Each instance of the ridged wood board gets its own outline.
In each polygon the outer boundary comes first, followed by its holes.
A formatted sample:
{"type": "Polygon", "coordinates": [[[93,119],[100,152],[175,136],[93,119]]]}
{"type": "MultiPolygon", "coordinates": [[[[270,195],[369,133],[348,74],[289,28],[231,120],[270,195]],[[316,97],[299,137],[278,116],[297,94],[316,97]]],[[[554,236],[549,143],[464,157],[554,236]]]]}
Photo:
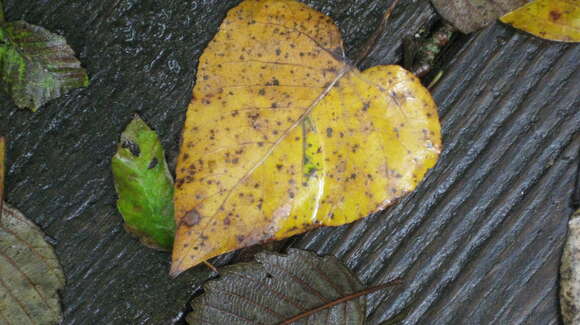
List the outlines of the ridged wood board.
{"type": "MultiPolygon", "coordinates": [[[[580,147],[578,99],[580,48],[539,40],[496,23],[493,27],[473,35],[460,37],[442,59],[443,76],[433,91],[443,120],[445,149],[440,162],[416,192],[383,213],[345,227],[321,229],[302,237],[294,245],[341,257],[368,285],[403,275],[405,283],[397,289],[371,295],[368,311],[372,325],[398,317],[406,324],[548,324],[557,322],[557,266],[564,237],[580,147]]],[[[7,96],[0,94],[0,133],[8,137],[7,201],[39,225],[53,240],[67,279],[62,296],[65,324],[169,324],[181,321],[188,299],[211,274],[204,266],[198,267],[174,280],[168,278],[169,256],[143,247],[121,228],[122,221],[114,206],[115,198],[110,163],[120,133],[136,111],[160,134],[171,163],[175,159],[186,107],[190,100],[199,56],[215,33],[227,10],[240,1],[130,0],[80,1],[4,0],[8,21],[22,19],[65,36],[91,77],[91,85],[53,101],[34,114],[17,108],[7,96]]],[[[348,53],[354,56],[392,1],[372,0],[309,0],[309,4],[333,17],[343,32],[348,53]]],[[[383,38],[362,67],[399,62],[401,39],[438,19],[428,1],[401,1],[383,38]]],[[[229,262],[231,254],[216,260],[217,266],[229,262]]]]}
{"type": "Polygon", "coordinates": [[[395,318],[404,320],[403,324],[545,324],[558,323],[557,285],[559,260],[566,230],[579,160],[580,140],[580,92],[580,48],[539,40],[497,24],[472,36],[444,67],[444,76],[433,91],[439,107],[443,126],[444,151],[438,164],[417,191],[383,213],[354,224],[333,229],[324,229],[308,234],[297,243],[299,247],[339,256],[368,284],[379,283],[395,277],[404,278],[404,284],[398,289],[372,296],[369,312],[372,325],[395,318]]]}

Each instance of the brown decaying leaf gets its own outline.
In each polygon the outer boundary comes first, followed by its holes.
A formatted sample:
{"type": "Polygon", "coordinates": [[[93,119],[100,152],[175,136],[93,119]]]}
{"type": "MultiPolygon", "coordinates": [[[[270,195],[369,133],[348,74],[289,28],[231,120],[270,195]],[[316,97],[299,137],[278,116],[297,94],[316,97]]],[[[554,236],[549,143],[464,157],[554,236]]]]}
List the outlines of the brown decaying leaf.
{"type": "Polygon", "coordinates": [[[0,89],[11,95],[15,105],[21,108],[28,108],[35,111],[49,101],[59,97],[73,89],[88,86],[89,80],[86,72],[76,57],[74,52],[63,37],[53,33],[40,26],[33,25],[23,21],[16,21],[7,23],[0,23],[0,89]]]}
{"type": "Polygon", "coordinates": [[[33,223],[26,218],[18,211],[5,203],[2,209],[2,214],[0,218],[0,324],[16,325],[27,324],[58,324],[63,319],[57,291],[63,289],[65,281],[64,275],[52,248],[44,239],[44,233],[33,223]]]}
{"type": "Polygon", "coordinates": [[[448,21],[464,33],[468,33],[476,31],[492,23],[497,19],[507,13],[528,3],[531,0],[496,0],[492,1],[488,0],[432,0],[433,4],[439,13],[448,21]]]}
{"type": "Polygon", "coordinates": [[[291,248],[287,256],[266,251],[255,256],[257,262],[236,264],[222,269],[219,279],[206,283],[204,294],[192,301],[193,312],[187,316],[188,324],[226,324],[231,325],[246,324],[364,324],[367,294],[401,283],[394,281],[365,289],[358,279],[336,258],[332,256],[320,257],[310,252],[291,248]]]}
{"type": "Polygon", "coordinates": [[[273,239],[282,239],[323,225],[336,226],[355,221],[383,208],[414,189],[437,160],[441,147],[440,128],[436,107],[429,93],[415,76],[398,66],[377,66],[361,72],[346,62],[339,30],[330,18],[297,1],[287,0],[246,0],[229,12],[216,35],[201,56],[192,101],[188,109],[176,174],[175,211],[177,230],[173,252],[172,275],[176,275],[188,268],[225,252],[273,239]]]}

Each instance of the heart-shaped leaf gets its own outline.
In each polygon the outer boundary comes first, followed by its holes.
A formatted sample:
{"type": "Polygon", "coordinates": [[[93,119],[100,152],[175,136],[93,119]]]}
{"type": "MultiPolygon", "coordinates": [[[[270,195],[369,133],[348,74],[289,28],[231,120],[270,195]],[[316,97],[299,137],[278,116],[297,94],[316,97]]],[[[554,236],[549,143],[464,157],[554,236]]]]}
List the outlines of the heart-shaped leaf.
{"type": "Polygon", "coordinates": [[[436,107],[429,93],[415,76],[398,66],[378,66],[362,72],[345,62],[340,33],[330,18],[294,0],[246,0],[229,12],[218,32],[201,57],[192,101],[188,108],[176,174],[175,211],[178,228],[173,252],[172,275],[176,274],[207,259],[232,250],[272,239],[281,239],[324,225],[336,226],[352,222],[382,209],[413,189],[437,160],[441,145],[439,124],[436,107]]]}

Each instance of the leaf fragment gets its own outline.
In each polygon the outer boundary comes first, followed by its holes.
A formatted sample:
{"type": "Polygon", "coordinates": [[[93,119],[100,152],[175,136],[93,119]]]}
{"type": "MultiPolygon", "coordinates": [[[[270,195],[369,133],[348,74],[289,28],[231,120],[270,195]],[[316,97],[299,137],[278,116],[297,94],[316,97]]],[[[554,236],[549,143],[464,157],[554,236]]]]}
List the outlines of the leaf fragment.
{"type": "Polygon", "coordinates": [[[0,88],[11,96],[17,106],[21,108],[28,108],[34,111],[47,102],[62,95],[75,88],[88,86],[89,80],[85,70],[81,66],[74,53],[63,37],[50,32],[42,27],[33,25],[23,21],[16,21],[7,23],[0,22],[0,88]]]}
{"type": "Polygon", "coordinates": [[[434,6],[444,19],[450,22],[463,33],[471,33],[487,26],[503,15],[524,5],[531,0],[495,0],[491,1],[487,0],[431,0],[434,6]]]}
{"type": "Polygon", "coordinates": [[[365,295],[373,291],[382,289],[393,284],[390,283],[365,290],[359,280],[336,258],[332,256],[320,257],[304,250],[290,249],[288,255],[266,252],[256,255],[256,262],[238,264],[226,267],[220,273],[220,279],[207,282],[204,287],[205,293],[192,301],[193,311],[186,317],[189,324],[352,324],[363,324],[365,319],[366,301],[365,295]]]}
{"type": "Polygon", "coordinates": [[[4,203],[0,220],[0,324],[58,324],[63,319],[57,291],[63,289],[65,282],[64,275],[52,247],[44,240],[44,234],[41,229],[26,218],[17,210],[4,203]]]}
{"type": "Polygon", "coordinates": [[[6,156],[5,158],[6,144],[5,139],[4,137],[0,137],[0,212],[1,210],[4,198],[4,184],[5,172],[6,156]]]}
{"type": "Polygon", "coordinates": [[[580,1],[576,0],[535,0],[507,14],[500,18],[502,22],[510,25],[516,28],[542,38],[555,41],[568,42],[580,42],[580,1]]]}
{"type": "Polygon", "coordinates": [[[382,209],[413,189],[437,160],[441,148],[440,129],[436,107],[429,93],[411,73],[397,66],[378,66],[362,72],[346,63],[340,33],[330,18],[297,1],[289,0],[246,0],[229,12],[218,32],[201,57],[192,101],[188,108],[176,174],[175,206],[177,229],[171,274],[175,275],[203,261],[226,252],[269,240],[285,238],[323,225],[336,226],[355,221],[382,209]]]}
{"type": "Polygon", "coordinates": [[[563,321],[565,325],[580,324],[580,208],[571,217],[568,224],[568,232],[561,260],[560,273],[560,304],[563,321]]]}
{"type": "Polygon", "coordinates": [[[116,153],[112,160],[112,167],[116,189],[118,196],[117,207],[124,219],[126,230],[135,235],[147,246],[163,250],[171,250],[175,233],[175,226],[173,208],[173,180],[168,168],[162,146],[155,131],[151,130],[139,116],[135,116],[122,134],[116,153]]]}

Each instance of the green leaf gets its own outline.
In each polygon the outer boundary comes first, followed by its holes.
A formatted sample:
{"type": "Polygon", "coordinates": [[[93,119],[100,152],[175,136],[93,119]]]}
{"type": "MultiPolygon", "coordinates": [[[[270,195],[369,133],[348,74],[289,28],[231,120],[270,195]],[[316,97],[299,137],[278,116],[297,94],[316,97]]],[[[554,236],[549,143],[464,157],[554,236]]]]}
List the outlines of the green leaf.
{"type": "Polygon", "coordinates": [[[12,97],[16,105],[21,108],[28,108],[34,111],[47,102],[75,88],[88,86],[89,82],[86,72],[75,57],[74,51],[68,45],[64,37],[54,34],[43,28],[23,21],[4,23],[0,22],[0,87],[12,97]]]}
{"type": "Polygon", "coordinates": [[[256,255],[256,262],[238,264],[226,267],[220,273],[220,279],[208,282],[204,287],[205,293],[192,301],[193,312],[187,316],[188,324],[363,324],[365,319],[366,294],[394,285],[390,283],[365,289],[360,281],[334,256],[321,257],[303,250],[291,249],[288,255],[282,255],[270,252],[266,252],[256,255]]]}
{"type": "Polygon", "coordinates": [[[173,207],[173,180],[168,168],[165,158],[163,148],[155,131],[151,130],[137,114],[121,136],[116,155],[112,158],[112,166],[116,188],[119,198],[117,206],[125,221],[125,228],[140,238],[143,244],[158,249],[171,250],[175,233],[175,225],[173,207]]]}
{"type": "Polygon", "coordinates": [[[26,218],[18,211],[4,203],[0,220],[0,324],[58,324],[63,319],[57,291],[63,289],[65,282],[64,275],[52,248],[44,239],[44,233],[34,224],[26,218]]]}

